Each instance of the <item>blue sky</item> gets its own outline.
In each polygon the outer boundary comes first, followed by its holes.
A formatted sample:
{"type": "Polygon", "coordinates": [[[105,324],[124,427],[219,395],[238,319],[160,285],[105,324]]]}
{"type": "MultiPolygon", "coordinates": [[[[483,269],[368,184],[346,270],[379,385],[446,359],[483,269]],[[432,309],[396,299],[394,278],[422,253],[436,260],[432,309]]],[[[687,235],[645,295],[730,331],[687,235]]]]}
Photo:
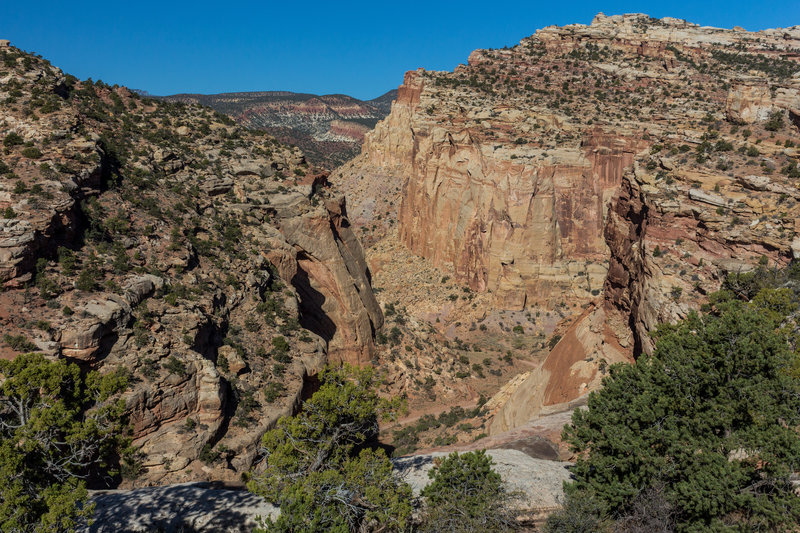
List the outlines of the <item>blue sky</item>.
{"type": "Polygon", "coordinates": [[[460,1],[447,0],[374,2],[219,2],[120,1],[106,0],[102,2],[7,0],[0,2],[0,38],[10,39],[15,46],[41,54],[59,67],[81,78],[92,77],[161,95],[182,92],[206,93],[261,90],[286,90],[316,93],[343,93],[366,99],[376,97],[401,83],[404,71],[422,67],[432,70],[450,70],[465,60],[472,49],[513,45],[539,28],[553,24],[588,23],[599,10],[607,14],[643,12],[655,17],[673,16],[701,24],[728,28],[738,25],[750,30],[800,25],[800,0],[655,2],[551,1],[546,2],[460,1]]]}

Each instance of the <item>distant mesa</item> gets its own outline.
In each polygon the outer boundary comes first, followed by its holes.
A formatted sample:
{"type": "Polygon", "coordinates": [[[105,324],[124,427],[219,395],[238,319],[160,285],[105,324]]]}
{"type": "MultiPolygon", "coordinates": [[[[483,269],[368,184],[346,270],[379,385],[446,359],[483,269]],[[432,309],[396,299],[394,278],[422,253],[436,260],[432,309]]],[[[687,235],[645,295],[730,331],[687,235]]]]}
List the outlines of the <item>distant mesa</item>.
{"type": "Polygon", "coordinates": [[[397,97],[397,90],[392,90],[372,100],[360,100],[343,94],[321,95],[283,91],[235,92],[208,95],[200,94],[179,94],[162,97],[166,100],[208,105],[217,111],[230,116],[239,124],[250,129],[263,130],[284,142],[300,147],[310,162],[324,168],[331,169],[353,158],[360,152],[365,133],[371,129],[390,112],[392,101],[397,97]]]}

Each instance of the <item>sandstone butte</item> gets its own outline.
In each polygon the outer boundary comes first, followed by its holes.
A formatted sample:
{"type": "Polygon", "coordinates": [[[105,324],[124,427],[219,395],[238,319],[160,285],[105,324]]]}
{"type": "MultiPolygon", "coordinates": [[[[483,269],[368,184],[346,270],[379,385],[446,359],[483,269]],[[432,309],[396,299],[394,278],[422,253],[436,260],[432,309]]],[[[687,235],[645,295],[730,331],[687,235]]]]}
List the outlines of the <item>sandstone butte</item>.
{"type": "Polygon", "coordinates": [[[673,18],[654,19],[644,15],[598,16],[590,24],[543,28],[511,48],[475,51],[454,72],[411,71],[406,74],[389,116],[367,134],[360,156],[336,170],[331,178],[347,195],[351,220],[368,244],[368,263],[381,264],[374,250],[385,240],[398,239],[405,248],[485,297],[485,310],[575,309],[557,329],[551,353],[524,379],[517,379],[490,402],[495,414],[488,429],[493,435],[524,425],[533,417],[567,408],[598,386],[609,364],[630,360],[653,347],[649,334],[658,322],[677,320],[701,305],[709,292],[717,290],[726,272],[751,270],[760,260],[772,266],[786,265],[800,251],[797,176],[800,112],[800,27],[751,32],[703,27],[673,18]]]}

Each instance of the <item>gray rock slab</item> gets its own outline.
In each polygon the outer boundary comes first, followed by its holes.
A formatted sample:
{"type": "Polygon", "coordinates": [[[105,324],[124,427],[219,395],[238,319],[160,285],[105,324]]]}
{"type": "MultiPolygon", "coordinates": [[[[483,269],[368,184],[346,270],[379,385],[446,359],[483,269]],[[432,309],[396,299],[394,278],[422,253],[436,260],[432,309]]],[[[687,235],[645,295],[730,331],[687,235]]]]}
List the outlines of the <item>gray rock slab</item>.
{"type": "MultiPolygon", "coordinates": [[[[494,463],[494,468],[501,476],[510,490],[518,490],[524,495],[519,503],[521,509],[533,509],[556,508],[563,497],[563,482],[571,477],[568,470],[571,463],[532,458],[524,452],[513,449],[495,449],[486,451],[494,463]]],[[[450,454],[446,452],[431,452],[433,453],[399,458],[394,460],[395,468],[411,486],[416,496],[430,481],[428,474],[434,464],[434,460],[450,454]]]]}
{"type": "Polygon", "coordinates": [[[129,490],[96,491],[91,494],[91,501],[96,504],[93,525],[83,528],[80,533],[106,533],[151,532],[175,533],[204,532],[236,533],[252,531],[257,524],[256,517],[277,514],[278,509],[263,499],[244,490],[216,489],[210,483],[188,483],[157,487],[152,487],[129,490]]]}

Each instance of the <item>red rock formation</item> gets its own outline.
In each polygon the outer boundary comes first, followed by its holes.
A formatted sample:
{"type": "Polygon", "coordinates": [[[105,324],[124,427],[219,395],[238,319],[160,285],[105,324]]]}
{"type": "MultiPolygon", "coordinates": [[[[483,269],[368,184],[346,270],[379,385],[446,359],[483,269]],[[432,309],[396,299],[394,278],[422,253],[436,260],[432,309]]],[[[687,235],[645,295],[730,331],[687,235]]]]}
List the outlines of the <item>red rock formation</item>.
{"type": "MultiPolygon", "coordinates": [[[[485,138],[479,126],[446,129],[419,120],[418,105],[424,86],[417,72],[408,72],[392,113],[368,138],[363,151],[371,163],[406,170],[408,179],[403,183],[402,204],[399,211],[400,237],[413,252],[428,258],[437,266],[452,268],[457,278],[476,290],[492,290],[500,307],[519,308],[534,302],[551,302],[574,285],[572,278],[580,263],[601,261],[607,256],[602,235],[603,219],[607,202],[619,185],[623,170],[648,143],[638,138],[611,134],[598,129],[587,132],[579,145],[559,149],[558,153],[543,161],[509,158],[514,152],[506,147],[496,151],[491,138],[485,138]]],[[[507,122],[493,120],[493,128],[511,127],[520,115],[509,112],[507,122]]],[[[593,286],[599,290],[603,274],[600,267],[593,286]]],[[[591,289],[579,291],[585,296],[591,289]]]]}
{"type": "Polygon", "coordinates": [[[324,212],[316,212],[281,220],[279,228],[289,246],[274,248],[267,254],[271,262],[277,266],[281,277],[291,283],[298,291],[301,324],[318,334],[328,342],[328,359],[335,363],[345,362],[356,365],[368,365],[374,354],[374,333],[383,323],[383,317],[370,286],[369,273],[360,244],[353,233],[347,218],[343,197],[337,200],[326,202],[324,212]]]}
{"type": "Polygon", "coordinates": [[[610,251],[610,264],[604,287],[604,301],[606,306],[614,309],[627,318],[634,342],[632,354],[636,356],[643,352],[651,352],[652,342],[647,333],[656,324],[655,315],[650,304],[644,296],[646,284],[653,275],[648,267],[645,251],[645,236],[648,226],[649,209],[643,194],[630,171],[625,179],[609,210],[607,223],[604,231],[604,235],[610,251]]]}
{"type": "Polygon", "coordinates": [[[350,140],[359,144],[363,142],[365,134],[369,129],[364,125],[352,122],[337,120],[335,120],[330,123],[329,133],[333,136],[342,138],[344,140],[350,140]]]}
{"type": "Polygon", "coordinates": [[[546,410],[561,407],[599,386],[605,365],[627,360],[653,347],[647,333],[659,322],[678,320],[700,305],[728,271],[749,268],[761,259],[780,267],[791,259],[793,236],[800,228],[796,187],[777,171],[789,174],[798,157],[794,124],[800,108],[796,47],[800,47],[800,30],[792,28],[754,33],[702,27],[676,19],[652,19],[645,15],[597,16],[590,26],[547,27],[512,48],[476,51],[452,73],[417,71],[407,73],[390,115],[366,136],[361,155],[333,177],[353,192],[349,204],[369,237],[379,239],[388,226],[379,224],[380,216],[397,216],[400,238],[407,247],[473,290],[491,293],[494,308],[518,309],[535,304],[578,312],[542,366],[533,372],[497,415],[492,432],[513,427],[546,410]],[[776,134],[765,130],[764,121],[777,109],[785,121],[776,134]],[[400,190],[400,207],[379,198],[400,190]],[[740,131],[740,121],[754,124],[740,131]]]}

